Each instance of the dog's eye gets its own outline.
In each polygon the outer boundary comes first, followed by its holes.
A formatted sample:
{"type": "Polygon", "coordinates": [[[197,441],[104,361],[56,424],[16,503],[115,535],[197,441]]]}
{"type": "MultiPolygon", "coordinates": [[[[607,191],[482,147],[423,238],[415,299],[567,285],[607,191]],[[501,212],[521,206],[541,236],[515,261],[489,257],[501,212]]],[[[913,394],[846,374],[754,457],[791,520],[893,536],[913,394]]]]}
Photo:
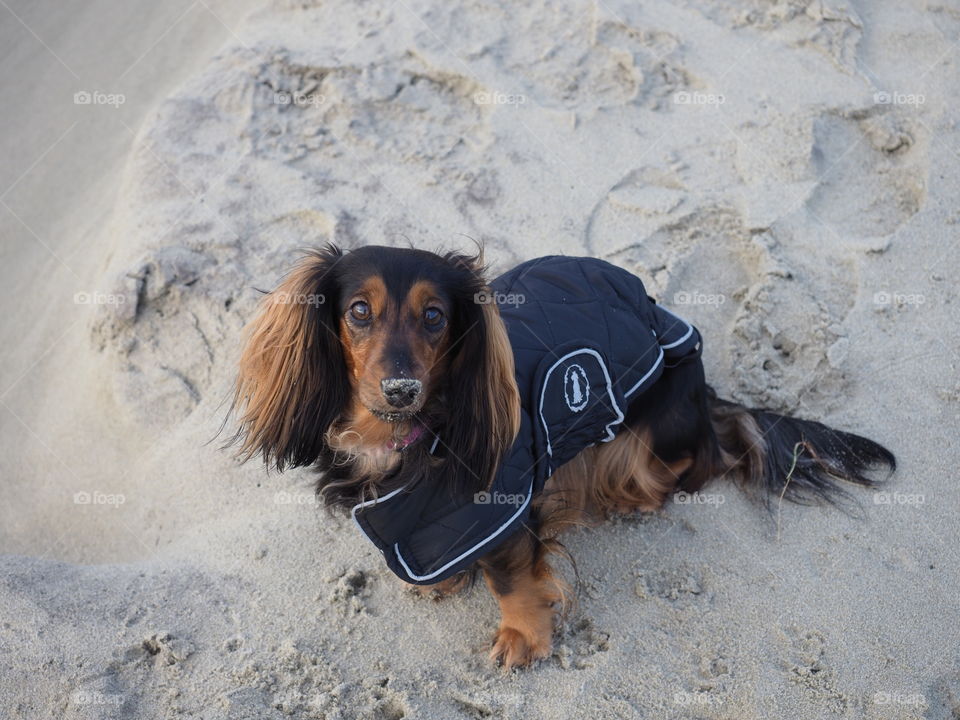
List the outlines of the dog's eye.
{"type": "Polygon", "coordinates": [[[371,316],[371,312],[368,303],[361,301],[359,301],[352,304],[350,308],[350,312],[353,318],[361,322],[365,322],[369,320],[371,316]]]}
{"type": "Polygon", "coordinates": [[[435,307],[428,307],[423,314],[423,318],[425,325],[432,329],[437,329],[443,326],[445,320],[443,312],[439,309],[435,307]]]}

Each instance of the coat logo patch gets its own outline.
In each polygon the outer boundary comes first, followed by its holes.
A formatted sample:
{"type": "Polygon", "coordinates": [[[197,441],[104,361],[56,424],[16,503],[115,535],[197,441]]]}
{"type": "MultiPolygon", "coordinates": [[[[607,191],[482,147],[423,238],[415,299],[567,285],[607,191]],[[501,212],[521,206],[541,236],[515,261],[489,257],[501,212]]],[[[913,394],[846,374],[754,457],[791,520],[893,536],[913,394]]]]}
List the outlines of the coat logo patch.
{"type": "Polygon", "coordinates": [[[564,376],[564,395],[565,401],[569,409],[574,412],[581,412],[588,404],[590,388],[586,373],[580,364],[572,364],[566,370],[564,376]]]}

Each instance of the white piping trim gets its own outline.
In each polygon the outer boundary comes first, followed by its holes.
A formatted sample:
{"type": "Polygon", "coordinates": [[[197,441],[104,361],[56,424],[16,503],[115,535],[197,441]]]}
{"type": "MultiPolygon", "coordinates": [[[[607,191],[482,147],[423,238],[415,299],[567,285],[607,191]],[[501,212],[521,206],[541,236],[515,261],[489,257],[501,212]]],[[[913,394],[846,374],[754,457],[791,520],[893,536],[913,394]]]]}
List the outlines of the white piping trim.
{"type": "Polygon", "coordinates": [[[529,504],[533,493],[533,480],[531,480],[526,499],[514,514],[494,532],[478,543],[438,569],[430,573],[421,576],[413,574],[400,552],[398,544],[394,543],[394,550],[397,558],[410,578],[420,581],[429,580],[444,572],[448,568],[465,558],[490,541],[505,530],[511,523],[515,521],[529,504]]]}
{"type": "Polygon", "coordinates": [[[624,397],[628,397],[640,387],[660,365],[664,358],[664,350],[663,348],[668,346],[661,346],[659,349],[659,354],[657,359],[649,371],[628,390],[624,393],[624,397]]]}
{"type": "Polygon", "coordinates": [[[658,306],[663,310],[677,320],[684,323],[688,328],[686,334],[681,338],[673,343],[661,345],[662,349],[671,349],[678,346],[687,341],[692,334],[694,330],[693,326],[689,322],[673,313],[668,309],[662,306],[658,306]]]}
{"type": "Polygon", "coordinates": [[[366,535],[356,518],[356,514],[359,509],[374,505],[387,500],[393,497],[405,489],[406,485],[398,488],[383,496],[367,501],[359,503],[352,508],[351,512],[351,516],[354,523],[364,536],[366,535]]]}
{"type": "Polygon", "coordinates": [[[588,348],[581,348],[570,352],[555,362],[548,370],[544,377],[541,390],[541,396],[539,406],[539,415],[547,437],[547,453],[552,458],[552,448],[549,433],[549,427],[543,415],[543,407],[546,388],[550,375],[558,365],[567,359],[575,355],[586,353],[593,355],[597,359],[598,363],[604,374],[607,385],[608,396],[619,417],[606,425],[607,438],[603,442],[610,442],[615,436],[610,426],[620,424],[626,417],[617,404],[613,394],[611,377],[601,356],[595,350],[588,348]]]}

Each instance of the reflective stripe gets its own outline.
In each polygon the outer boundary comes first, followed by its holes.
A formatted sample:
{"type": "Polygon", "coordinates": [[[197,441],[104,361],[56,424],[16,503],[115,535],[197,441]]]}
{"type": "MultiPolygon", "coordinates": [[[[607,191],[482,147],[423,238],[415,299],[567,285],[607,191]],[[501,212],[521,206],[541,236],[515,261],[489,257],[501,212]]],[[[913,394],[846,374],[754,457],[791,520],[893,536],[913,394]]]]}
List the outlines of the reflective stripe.
{"type": "Polygon", "coordinates": [[[659,308],[677,320],[684,323],[688,329],[685,335],[681,338],[673,343],[661,345],[662,349],[671,349],[680,345],[687,341],[694,331],[694,329],[692,325],[684,319],[676,315],[668,309],[660,305],[659,308]]]}
{"type": "Polygon", "coordinates": [[[574,355],[586,353],[594,356],[603,372],[606,381],[608,396],[618,415],[617,419],[606,425],[607,438],[603,441],[608,442],[614,438],[615,434],[610,426],[621,424],[625,416],[617,404],[612,391],[612,382],[611,377],[603,360],[598,352],[590,348],[582,348],[568,353],[554,363],[545,374],[541,389],[541,395],[539,407],[539,414],[547,439],[547,454],[552,457],[552,449],[550,439],[549,427],[543,415],[543,408],[547,384],[551,374],[558,365],[574,355]]]}
{"type": "Polygon", "coordinates": [[[648,372],[636,383],[627,391],[623,395],[627,397],[637,390],[651,375],[654,371],[658,369],[664,358],[664,352],[663,348],[668,346],[660,346],[658,358],[648,372]]]}
{"type": "Polygon", "coordinates": [[[519,517],[531,501],[533,492],[533,480],[531,480],[525,501],[511,517],[496,530],[484,539],[435,571],[424,575],[415,575],[410,569],[400,552],[398,544],[394,543],[394,550],[397,558],[410,578],[418,581],[429,580],[439,575],[452,566],[456,564],[499,535],[519,517]]]}
{"type": "Polygon", "coordinates": [[[352,508],[351,512],[351,516],[354,523],[364,536],[370,538],[359,523],[356,518],[356,514],[359,509],[371,506],[387,500],[393,497],[406,488],[406,486],[402,486],[381,497],[371,500],[359,503],[352,508]]]}

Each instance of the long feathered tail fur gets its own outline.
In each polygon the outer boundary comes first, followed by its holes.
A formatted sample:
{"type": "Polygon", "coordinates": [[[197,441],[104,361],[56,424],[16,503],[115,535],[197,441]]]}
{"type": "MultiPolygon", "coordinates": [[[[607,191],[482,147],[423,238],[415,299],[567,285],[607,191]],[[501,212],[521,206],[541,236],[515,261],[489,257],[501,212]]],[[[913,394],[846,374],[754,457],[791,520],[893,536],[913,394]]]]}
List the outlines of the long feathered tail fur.
{"type": "Polygon", "coordinates": [[[892,473],[896,467],[896,457],[883,446],[863,436],[831,428],[819,422],[795,418],[761,409],[752,409],[719,398],[711,390],[709,399],[711,423],[719,443],[719,474],[731,474],[737,477],[746,490],[762,495],[766,503],[774,496],[802,504],[822,502],[841,504],[852,499],[843,483],[869,487],[877,487],[878,481],[868,475],[871,470],[885,469],[892,473]]]}

